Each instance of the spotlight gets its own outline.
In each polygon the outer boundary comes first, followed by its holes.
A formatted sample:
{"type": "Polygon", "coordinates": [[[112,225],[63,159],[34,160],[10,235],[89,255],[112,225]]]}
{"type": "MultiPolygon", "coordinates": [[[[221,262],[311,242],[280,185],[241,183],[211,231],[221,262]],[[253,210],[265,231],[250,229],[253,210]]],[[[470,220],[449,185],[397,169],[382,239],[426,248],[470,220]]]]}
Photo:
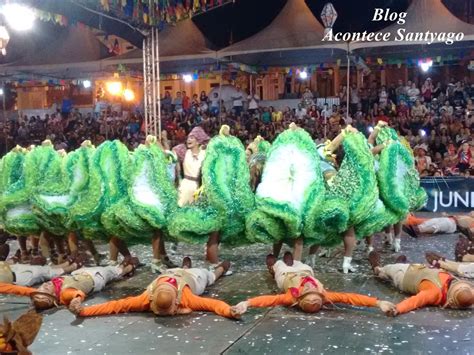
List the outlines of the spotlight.
{"type": "Polygon", "coordinates": [[[122,90],[122,83],[120,82],[107,82],[106,84],[106,88],[108,92],[112,95],[116,96],[121,94],[122,90]]]}
{"type": "Polygon", "coordinates": [[[91,87],[91,81],[89,80],[84,80],[83,83],[83,87],[86,88],[86,89],[91,87]]]}
{"type": "Polygon", "coordinates": [[[300,71],[299,74],[300,79],[305,80],[308,78],[308,74],[306,70],[302,70],[304,71],[300,71]]]}
{"type": "Polygon", "coordinates": [[[374,131],[374,128],[371,126],[368,127],[368,132],[371,133],[374,131]]]}
{"type": "Polygon", "coordinates": [[[0,88],[0,96],[3,96],[4,94],[4,89],[2,88],[0,88]]]}
{"type": "Polygon", "coordinates": [[[421,130],[420,128],[419,133],[421,137],[425,137],[426,135],[426,131],[422,129],[421,130]]]}
{"type": "Polygon", "coordinates": [[[429,71],[429,70],[432,66],[433,65],[433,61],[431,60],[427,60],[423,62],[418,63],[422,71],[425,72],[429,71]]]}
{"type": "Polygon", "coordinates": [[[192,75],[189,74],[185,74],[184,76],[183,74],[183,78],[184,82],[189,83],[193,81],[193,79],[192,75]]]}
{"type": "Polygon", "coordinates": [[[34,23],[36,17],[34,11],[28,7],[19,4],[13,3],[9,3],[2,6],[0,12],[4,14],[5,19],[10,27],[15,30],[20,31],[24,31],[29,30],[33,27],[34,23]]]}
{"type": "Polygon", "coordinates": [[[135,95],[133,91],[129,89],[125,89],[123,93],[124,99],[127,101],[133,101],[135,99],[135,95]]]}

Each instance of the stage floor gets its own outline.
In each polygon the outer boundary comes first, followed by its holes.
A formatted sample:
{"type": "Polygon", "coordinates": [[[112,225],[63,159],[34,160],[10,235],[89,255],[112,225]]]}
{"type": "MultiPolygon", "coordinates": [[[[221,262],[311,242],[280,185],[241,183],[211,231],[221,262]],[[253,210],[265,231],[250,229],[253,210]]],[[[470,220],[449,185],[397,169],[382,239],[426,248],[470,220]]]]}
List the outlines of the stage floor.
{"type": "MultiPolygon", "coordinates": [[[[151,312],[83,319],[77,319],[65,309],[46,312],[41,330],[35,342],[30,349],[35,354],[222,354],[253,354],[326,353],[347,354],[351,353],[440,354],[469,354],[474,352],[474,332],[473,311],[456,311],[434,308],[421,310],[394,318],[388,318],[376,309],[365,309],[341,306],[329,306],[316,315],[306,315],[295,310],[282,308],[250,310],[240,321],[232,321],[209,314],[200,313],[172,318],[157,318],[151,312]]],[[[234,274],[218,281],[206,294],[234,304],[251,296],[276,292],[275,287],[264,266],[265,255],[271,250],[269,246],[258,245],[247,247],[221,250],[221,255],[232,261],[234,274]]],[[[328,258],[318,258],[315,270],[317,276],[329,290],[365,293],[396,302],[405,297],[389,285],[375,279],[369,270],[364,244],[358,247],[354,260],[359,272],[349,275],[344,275],[338,271],[342,258],[341,254],[328,258]]],[[[415,239],[403,235],[401,252],[414,262],[423,262],[425,250],[434,250],[452,257],[457,235],[440,235],[415,239]]],[[[126,296],[139,294],[155,277],[147,267],[142,267],[133,278],[112,284],[107,290],[88,299],[86,304],[94,304],[126,296]]],[[[14,319],[28,309],[28,298],[0,297],[0,313],[14,319]]],[[[190,255],[198,266],[202,264],[203,247],[180,244],[173,259],[177,262],[184,255],[190,255]]],[[[141,245],[131,249],[145,262],[149,262],[152,253],[148,246],[141,245]]],[[[382,251],[383,261],[392,262],[396,256],[383,247],[380,236],[376,241],[377,249],[382,251]]]]}

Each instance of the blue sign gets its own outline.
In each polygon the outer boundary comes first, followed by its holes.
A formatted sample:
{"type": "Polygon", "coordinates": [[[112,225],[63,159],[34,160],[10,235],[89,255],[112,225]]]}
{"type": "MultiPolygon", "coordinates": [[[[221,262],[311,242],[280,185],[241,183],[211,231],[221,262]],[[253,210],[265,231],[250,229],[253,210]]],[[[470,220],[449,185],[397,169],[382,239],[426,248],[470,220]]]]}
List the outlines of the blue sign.
{"type": "Polygon", "coordinates": [[[424,188],[428,195],[428,200],[426,205],[421,211],[438,212],[463,213],[474,211],[474,179],[461,177],[432,177],[421,179],[421,186],[424,188]]]}

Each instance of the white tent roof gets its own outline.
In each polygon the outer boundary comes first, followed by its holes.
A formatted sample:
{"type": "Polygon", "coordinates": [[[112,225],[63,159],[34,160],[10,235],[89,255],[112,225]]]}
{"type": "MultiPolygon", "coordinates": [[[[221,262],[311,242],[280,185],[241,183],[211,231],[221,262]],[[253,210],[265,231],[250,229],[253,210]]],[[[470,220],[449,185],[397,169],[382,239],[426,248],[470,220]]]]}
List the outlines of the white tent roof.
{"type": "MultiPolygon", "coordinates": [[[[461,32],[465,34],[463,41],[470,41],[474,40],[474,25],[463,22],[454,15],[443,5],[442,0],[413,0],[406,12],[405,24],[400,25],[395,23],[381,30],[382,33],[390,33],[391,41],[385,42],[362,42],[350,44],[352,49],[375,47],[395,46],[406,45],[415,45],[426,44],[426,41],[395,41],[398,29],[405,29],[405,35],[410,32],[419,33],[424,33],[428,31],[439,33],[448,33],[452,32],[457,33],[461,32]]],[[[446,45],[446,49],[449,49],[449,45],[446,45]]]]}
{"type": "Polygon", "coordinates": [[[264,29],[252,36],[219,51],[219,56],[233,56],[245,54],[268,52],[276,52],[299,49],[324,48],[345,48],[344,44],[327,43],[322,41],[324,34],[324,28],[314,16],[306,4],[304,0],[288,0],[285,6],[273,21],[264,29]]]}
{"type": "MultiPolygon", "coordinates": [[[[180,22],[175,26],[166,26],[159,34],[159,54],[161,62],[169,61],[186,60],[200,58],[215,58],[216,54],[209,49],[208,42],[206,38],[190,18],[180,22]]],[[[105,60],[106,64],[134,64],[143,62],[143,54],[141,49],[137,49],[127,53],[105,60]]]]}

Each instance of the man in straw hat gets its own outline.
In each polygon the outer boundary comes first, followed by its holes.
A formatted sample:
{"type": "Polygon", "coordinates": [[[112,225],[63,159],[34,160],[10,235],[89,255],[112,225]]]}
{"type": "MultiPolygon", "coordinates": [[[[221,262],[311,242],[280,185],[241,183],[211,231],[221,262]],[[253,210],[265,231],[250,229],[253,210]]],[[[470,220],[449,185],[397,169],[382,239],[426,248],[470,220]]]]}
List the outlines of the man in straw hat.
{"type": "Polygon", "coordinates": [[[311,267],[299,261],[293,260],[293,256],[290,252],[286,252],[282,260],[277,261],[272,254],[268,255],[266,261],[269,272],[273,275],[279,289],[285,292],[278,295],[268,295],[255,297],[240,303],[236,307],[241,312],[245,312],[248,307],[271,307],[281,305],[291,307],[298,307],[303,311],[307,313],[315,313],[319,311],[324,304],[333,303],[344,303],[358,306],[373,307],[378,307],[384,312],[392,312],[395,306],[391,302],[385,301],[381,301],[376,298],[353,293],[345,293],[331,292],[326,290],[320,281],[315,278],[311,267]]]}
{"type": "Polygon", "coordinates": [[[103,290],[108,283],[133,273],[135,269],[137,260],[126,259],[122,264],[117,266],[95,267],[84,267],[73,271],[71,275],[56,277],[40,285],[37,289],[33,288],[6,284],[0,284],[0,294],[12,294],[30,297],[33,305],[37,310],[42,310],[52,308],[60,305],[68,305],[74,300],[75,304],[81,303],[89,294],[103,290]]]}
{"type": "Polygon", "coordinates": [[[235,308],[222,301],[209,298],[200,297],[207,287],[213,284],[231,266],[228,261],[221,263],[213,272],[200,268],[192,268],[190,257],[184,257],[182,268],[169,269],[153,281],[142,294],[135,296],[86,307],[72,303],[69,309],[78,316],[85,317],[131,312],[152,312],[158,316],[171,316],[190,313],[194,311],[209,311],[228,318],[239,318],[243,312],[239,313],[235,308]]]}
{"type": "Polygon", "coordinates": [[[450,274],[442,270],[429,268],[421,264],[398,263],[381,266],[379,254],[374,251],[369,254],[369,261],[376,276],[383,279],[391,280],[398,289],[413,296],[408,298],[397,304],[395,309],[388,314],[394,316],[412,311],[416,309],[428,306],[436,306],[447,307],[457,309],[463,309],[470,308],[474,303],[474,287],[471,283],[457,279],[450,274]]]}

